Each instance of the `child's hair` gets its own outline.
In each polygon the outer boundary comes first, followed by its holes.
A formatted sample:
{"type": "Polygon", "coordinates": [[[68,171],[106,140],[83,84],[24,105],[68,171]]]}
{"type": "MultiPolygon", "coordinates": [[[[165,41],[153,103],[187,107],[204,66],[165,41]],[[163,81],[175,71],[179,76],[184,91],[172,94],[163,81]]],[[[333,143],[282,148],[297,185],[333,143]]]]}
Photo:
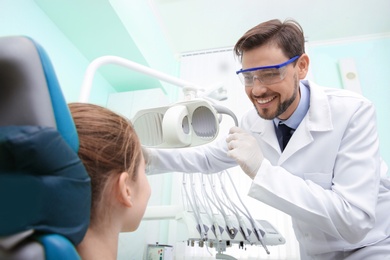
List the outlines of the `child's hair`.
{"type": "Polygon", "coordinates": [[[76,126],[80,144],[78,154],[82,161],[91,179],[92,193],[91,218],[91,225],[96,224],[98,219],[104,218],[104,212],[108,211],[105,195],[105,190],[112,192],[110,189],[110,183],[116,180],[115,176],[117,176],[123,172],[128,172],[132,180],[136,180],[137,176],[137,170],[140,164],[142,154],[141,145],[137,135],[130,121],[106,108],[96,105],[84,103],[70,103],[69,106],[71,112],[76,126]]]}

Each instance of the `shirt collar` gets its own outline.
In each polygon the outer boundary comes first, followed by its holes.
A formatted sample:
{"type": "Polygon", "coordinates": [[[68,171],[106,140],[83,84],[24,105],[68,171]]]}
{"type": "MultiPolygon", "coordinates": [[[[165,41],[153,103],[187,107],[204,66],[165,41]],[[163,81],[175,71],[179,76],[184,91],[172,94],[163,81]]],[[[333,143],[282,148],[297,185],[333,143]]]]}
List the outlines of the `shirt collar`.
{"type": "Polygon", "coordinates": [[[278,118],[273,119],[275,125],[278,126],[279,123],[282,122],[291,128],[296,129],[305,116],[309,108],[310,100],[310,92],[309,88],[305,86],[301,81],[299,85],[300,89],[301,97],[297,108],[293,113],[288,119],[283,121],[278,118]]]}

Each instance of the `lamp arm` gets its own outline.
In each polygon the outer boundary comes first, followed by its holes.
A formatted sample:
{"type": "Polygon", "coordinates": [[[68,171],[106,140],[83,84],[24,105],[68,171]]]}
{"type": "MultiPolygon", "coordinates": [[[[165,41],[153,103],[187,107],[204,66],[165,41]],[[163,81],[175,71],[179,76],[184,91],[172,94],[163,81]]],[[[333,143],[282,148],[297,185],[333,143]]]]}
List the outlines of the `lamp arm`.
{"type": "Polygon", "coordinates": [[[79,98],[79,102],[88,102],[88,98],[89,98],[95,73],[102,66],[108,64],[114,64],[154,77],[158,79],[177,86],[183,88],[197,90],[201,90],[202,88],[191,82],[186,81],[169,75],[145,66],[127,59],[116,56],[102,56],[92,61],[87,68],[83,81],[81,88],[81,92],[79,98]]]}

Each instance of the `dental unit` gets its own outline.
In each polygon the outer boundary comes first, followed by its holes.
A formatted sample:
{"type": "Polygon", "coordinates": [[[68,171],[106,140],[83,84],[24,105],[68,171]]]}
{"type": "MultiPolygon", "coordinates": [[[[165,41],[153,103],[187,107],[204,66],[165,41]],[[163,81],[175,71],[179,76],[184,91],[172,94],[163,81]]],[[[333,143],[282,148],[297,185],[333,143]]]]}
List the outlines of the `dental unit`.
{"type": "MultiPolygon", "coordinates": [[[[159,206],[148,206],[143,220],[177,219],[177,241],[186,241],[188,246],[193,246],[197,243],[201,247],[216,248],[216,259],[236,259],[224,253],[228,248],[235,244],[242,248],[247,245],[255,246],[259,245],[269,254],[268,246],[281,245],[285,243],[285,239],[269,221],[254,219],[240,197],[228,171],[215,174],[183,174],[182,187],[183,205],[159,206]],[[226,190],[227,180],[233,189],[236,199],[232,198],[226,190]]],[[[87,102],[91,91],[94,74],[103,65],[112,64],[121,66],[150,76],[182,88],[185,100],[167,106],[144,109],[137,112],[131,120],[142,144],[146,146],[160,148],[181,148],[201,145],[213,141],[218,135],[222,114],[230,115],[237,127],[238,122],[234,113],[227,108],[218,104],[213,100],[223,100],[227,98],[225,89],[221,86],[217,86],[217,90],[205,91],[202,87],[190,82],[176,78],[123,58],[114,56],[103,56],[95,60],[88,66],[81,89],[79,102],[87,102]]]]}

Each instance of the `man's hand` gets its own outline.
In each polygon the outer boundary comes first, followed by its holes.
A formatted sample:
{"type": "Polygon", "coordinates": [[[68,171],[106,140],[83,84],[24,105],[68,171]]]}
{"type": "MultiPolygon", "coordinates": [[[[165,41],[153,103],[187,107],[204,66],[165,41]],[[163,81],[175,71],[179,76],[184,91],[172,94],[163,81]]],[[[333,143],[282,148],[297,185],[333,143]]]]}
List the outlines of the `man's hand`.
{"type": "Polygon", "coordinates": [[[240,128],[236,127],[232,127],[229,132],[229,135],[226,140],[228,149],[227,156],[235,159],[245,173],[252,179],[256,176],[257,172],[260,167],[264,157],[262,152],[258,144],[256,139],[251,135],[240,128]]]}

